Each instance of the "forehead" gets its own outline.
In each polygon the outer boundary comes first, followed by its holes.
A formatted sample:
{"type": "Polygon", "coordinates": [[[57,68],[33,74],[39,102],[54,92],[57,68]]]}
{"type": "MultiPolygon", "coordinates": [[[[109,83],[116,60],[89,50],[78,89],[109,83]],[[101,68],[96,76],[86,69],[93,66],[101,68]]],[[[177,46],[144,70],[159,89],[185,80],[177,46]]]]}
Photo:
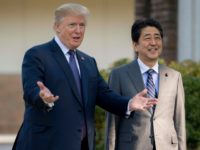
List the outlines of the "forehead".
{"type": "Polygon", "coordinates": [[[68,22],[81,22],[85,23],[86,21],[85,17],[82,15],[68,15],[64,17],[64,20],[68,22]]]}
{"type": "Polygon", "coordinates": [[[148,26],[148,27],[143,28],[141,31],[141,36],[150,35],[160,35],[160,31],[155,27],[148,26]]]}

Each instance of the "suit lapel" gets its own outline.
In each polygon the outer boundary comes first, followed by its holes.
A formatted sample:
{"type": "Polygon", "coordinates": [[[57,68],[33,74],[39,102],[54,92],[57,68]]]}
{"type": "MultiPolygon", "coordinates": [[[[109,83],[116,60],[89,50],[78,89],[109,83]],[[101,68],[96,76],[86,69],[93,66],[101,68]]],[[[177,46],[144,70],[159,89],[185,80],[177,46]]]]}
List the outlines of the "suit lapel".
{"type": "Polygon", "coordinates": [[[85,105],[86,107],[88,96],[88,90],[87,92],[88,86],[88,82],[89,84],[88,80],[86,65],[86,58],[82,55],[81,54],[77,49],[77,56],[79,64],[81,74],[81,78],[82,92],[82,97],[85,105]]]}
{"type": "MultiPolygon", "coordinates": [[[[142,92],[140,91],[144,90],[145,87],[142,75],[140,70],[139,65],[137,61],[138,60],[134,60],[129,66],[127,70],[127,72],[129,76],[129,77],[133,83],[133,86],[134,84],[136,90],[138,91],[136,92],[142,92]]],[[[148,110],[149,114],[152,114],[151,110],[149,108],[148,110]]]]}
{"type": "Polygon", "coordinates": [[[169,72],[164,65],[159,65],[159,88],[158,99],[158,103],[155,110],[154,115],[154,116],[158,115],[159,109],[160,111],[159,105],[160,107],[160,103],[162,103],[163,99],[159,96],[164,95],[166,94],[164,92],[163,94],[163,89],[167,88],[168,78],[169,78],[168,75],[169,77],[169,72]]]}
{"type": "Polygon", "coordinates": [[[56,60],[62,69],[65,74],[67,78],[69,83],[70,83],[70,87],[71,87],[73,92],[75,96],[78,100],[81,104],[82,103],[81,100],[81,98],[77,88],[75,85],[76,85],[72,72],[68,63],[63,53],[59,47],[55,42],[56,41],[52,41],[51,44],[51,45],[53,49],[52,49],[54,54],[53,55],[56,60]]]}
{"type": "Polygon", "coordinates": [[[138,92],[140,92],[145,88],[144,85],[143,79],[142,76],[137,60],[135,60],[128,66],[127,73],[128,75],[131,80],[132,81],[134,86],[135,86],[135,90],[136,88],[138,92]]]}

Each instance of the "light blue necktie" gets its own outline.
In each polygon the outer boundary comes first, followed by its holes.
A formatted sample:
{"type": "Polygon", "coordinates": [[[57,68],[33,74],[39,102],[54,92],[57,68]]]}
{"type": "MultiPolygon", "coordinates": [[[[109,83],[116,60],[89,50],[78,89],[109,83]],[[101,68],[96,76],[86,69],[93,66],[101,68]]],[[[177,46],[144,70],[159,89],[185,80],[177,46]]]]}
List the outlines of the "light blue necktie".
{"type": "MultiPolygon", "coordinates": [[[[150,98],[156,98],[156,91],[155,84],[154,84],[152,75],[154,71],[153,69],[149,69],[146,73],[147,73],[147,81],[146,85],[147,91],[147,97],[150,98]]],[[[153,107],[149,109],[151,113],[153,113],[155,109],[155,104],[153,107]]]]}
{"type": "Polygon", "coordinates": [[[147,82],[146,86],[147,90],[147,96],[150,98],[155,98],[156,96],[156,90],[155,85],[153,81],[152,75],[154,71],[153,69],[149,69],[147,72],[147,76],[148,74],[147,78],[147,82]]]}
{"type": "MultiPolygon", "coordinates": [[[[155,85],[153,81],[153,79],[152,75],[154,71],[153,69],[150,69],[146,72],[148,76],[147,77],[147,81],[146,85],[147,91],[147,97],[151,98],[155,98],[157,97],[155,85]]],[[[153,107],[148,110],[152,113],[150,114],[152,114],[151,119],[150,134],[151,142],[153,146],[153,149],[155,149],[155,141],[154,136],[153,121],[153,117],[155,109],[155,104],[153,107]]]]}

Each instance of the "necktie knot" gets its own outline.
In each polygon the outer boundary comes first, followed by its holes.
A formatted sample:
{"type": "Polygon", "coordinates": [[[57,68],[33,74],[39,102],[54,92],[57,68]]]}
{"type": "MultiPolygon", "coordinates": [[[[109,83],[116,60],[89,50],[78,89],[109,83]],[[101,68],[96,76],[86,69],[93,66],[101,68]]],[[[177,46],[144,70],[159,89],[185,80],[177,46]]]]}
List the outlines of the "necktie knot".
{"type": "Polygon", "coordinates": [[[69,55],[74,57],[75,53],[75,51],[73,50],[69,50],[68,53],[69,55]]]}
{"type": "Polygon", "coordinates": [[[153,69],[149,69],[148,71],[147,69],[147,74],[150,75],[152,75],[154,71],[153,69]]]}

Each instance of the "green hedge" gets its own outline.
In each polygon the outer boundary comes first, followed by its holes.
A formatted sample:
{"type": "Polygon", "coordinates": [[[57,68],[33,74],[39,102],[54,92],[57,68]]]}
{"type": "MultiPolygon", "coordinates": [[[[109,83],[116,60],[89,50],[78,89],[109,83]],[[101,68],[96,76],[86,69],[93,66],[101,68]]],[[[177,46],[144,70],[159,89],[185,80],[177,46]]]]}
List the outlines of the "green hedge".
{"type": "Polygon", "coordinates": [[[170,66],[181,72],[183,77],[183,81],[185,93],[185,99],[186,119],[187,139],[188,150],[200,150],[200,63],[194,62],[190,60],[188,60],[181,63],[178,63],[172,62],[168,65],[170,66]]]}
{"type": "MultiPolygon", "coordinates": [[[[194,62],[190,60],[187,60],[180,63],[172,62],[167,65],[169,66],[181,72],[181,73],[183,77],[183,81],[185,93],[185,100],[186,118],[187,140],[188,150],[200,150],[200,63],[194,62]]],[[[98,107],[96,109],[96,150],[102,150],[104,149],[105,135],[105,111],[98,107]]],[[[125,59],[121,59],[118,61],[114,62],[112,66],[111,67],[107,69],[101,70],[101,73],[104,79],[107,80],[110,72],[114,67],[120,66],[120,65],[129,63],[130,61],[129,59],[123,58],[125,59]]],[[[165,63],[164,60],[160,60],[161,63],[165,63]]]]}

